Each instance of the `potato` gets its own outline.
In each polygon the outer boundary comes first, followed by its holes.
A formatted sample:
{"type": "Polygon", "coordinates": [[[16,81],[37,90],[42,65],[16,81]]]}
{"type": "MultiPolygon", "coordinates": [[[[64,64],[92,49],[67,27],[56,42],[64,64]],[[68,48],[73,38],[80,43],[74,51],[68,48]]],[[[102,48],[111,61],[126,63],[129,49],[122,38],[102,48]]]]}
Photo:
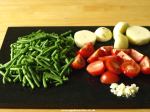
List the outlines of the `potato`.
{"type": "Polygon", "coordinates": [[[77,46],[78,47],[80,48],[84,46],[86,43],[91,42],[92,42],[94,46],[96,40],[96,36],[95,33],[92,32],[88,30],[79,30],[81,31],[77,31],[74,35],[74,39],[75,43],[77,46]]]}
{"type": "Polygon", "coordinates": [[[119,34],[117,33],[122,33],[122,34],[126,33],[126,29],[130,26],[129,25],[127,22],[118,22],[115,26],[113,30],[113,38],[115,39],[116,36],[115,35],[119,34]]]}
{"type": "Polygon", "coordinates": [[[127,36],[130,43],[136,45],[143,45],[149,43],[150,39],[150,31],[147,29],[143,27],[139,26],[131,26],[127,28],[126,33],[127,36]]]}
{"type": "Polygon", "coordinates": [[[105,27],[99,27],[95,32],[96,36],[96,40],[101,42],[105,42],[111,40],[112,38],[112,34],[111,30],[105,27]]]}
{"type": "Polygon", "coordinates": [[[114,44],[114,48],[119,49],[124,49],[128,48],[128,38],[124,35],[121,33],[119,33],[115,35],[115,39],[116,37],[114,44]]]}

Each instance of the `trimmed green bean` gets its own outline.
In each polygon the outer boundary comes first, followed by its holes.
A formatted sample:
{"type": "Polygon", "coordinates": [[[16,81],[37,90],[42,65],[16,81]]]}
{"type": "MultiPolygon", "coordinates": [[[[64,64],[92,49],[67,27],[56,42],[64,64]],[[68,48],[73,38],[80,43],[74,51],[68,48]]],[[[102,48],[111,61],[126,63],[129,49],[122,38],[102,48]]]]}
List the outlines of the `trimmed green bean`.
{"type": "Polygon", "coordinates": [[[43,51],[42,55],[46,54],[46,53],[50,52],[58,47],[56,46],[51,46],[53,47],[49,47],[47,50],[43,51]]]}
{"type": "Polygon", "coordinates": [[[13,54],[14,50],[13,45],[11,45],[11,49],[10,60],[14,59],[13,58],[14,52],[13,54]]]}
{"type": "Polygon", "coordinates": [[[50,61],[50,59],[46,57],[40,56],[38,56],[36,57],[42,59],[46,61],[50,61]]]}
{"type": "Polygon", "coordinates": [[[23,88],[26,84],[27,82],[27,81],[24,75],[22,83],[23,88]]]}
{"type": "Polygon", "coordinates": [[[70,59],[74,57],[74,56],[69,54],[73,54],[74,51],[72,50],[74,47],[72,40],[74,38],[70,36],[71,31],[66,32],[59,35],[55,33],[46,33],[40,30],[39,31],[31,33],[31,34],[24,36],[18,38],[17,42],[14,43],[10,45],[11,48],[10,59],[7,63],[0,65],[0,74],[2,78],[3,83],[9,82],[11,81],[15,83],[15,82],[19,82],[24,86],[28,86],[32,88],[39,87],[43,83],[44,88],[48,88],[49,84],[54,84],[55,86],[63,84],[63,82],[67,80],[69,78],[65,75],[70,73],[71,71],[69,65],[70,63],[71,65],[70,59]]]}
{"type": "Polygon", "coordinates": [[[70,30],[66,32],[61,34],[60,36],[63,36],[61,37],[66,36],[72,33],[72,31],[70,30]]]}
{"type": "Polygon", "coordinates": [[[44,88],[47,88],[47,84],[45,78],[45,74],[43,74],[43,78],[42,79],[44,80],[42,80],[44,88]]]}
{"type": "Polygon", "coordinates": [[[30,79],[26,74],[25,77],[32,89],[34,89],[34,85],[30,79]]]}
{"type": "Polygon", "coordinates": [[[22,77],[21,70],[20,69],[16,70],[18,71],[19,79],[21,81],[22,81],[22,77]]]}
{"type": "Polygon", "coordinates": [[[63,74],[71,63],[72,63],[74,59],[71,59],[69,63],[67,63],[62,71],[61,70],[60,76],[64,75],[63,74]]]}
{"type": "Polygon", "coordinates": [[[18,75],[14,78],[13,82],[17,82],[15,81],[19,80],[19,75],[18,75]]]}
{"type": "Polygon", "coordinates": [[[42,52],[43,50],[37,47],[32,46],[31,48],[36,50],[37,51],[42,52]]]}
{"type": "Polygon", "coordinates": [[[36,76],[36,75],[31,68],[32,67],[28,67],[28,68],[33,79],[35,84],[38,86],[36,87],[40,87],[40,84],[36,76]]]}

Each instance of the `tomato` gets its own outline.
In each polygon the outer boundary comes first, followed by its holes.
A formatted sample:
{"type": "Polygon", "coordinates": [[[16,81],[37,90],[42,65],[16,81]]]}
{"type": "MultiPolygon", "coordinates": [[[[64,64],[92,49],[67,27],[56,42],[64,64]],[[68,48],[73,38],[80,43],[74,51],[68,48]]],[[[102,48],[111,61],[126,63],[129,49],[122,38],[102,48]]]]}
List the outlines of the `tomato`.
{"type": "Polygon", "coordinates": [[[129,55],[131,51],[131,49],[112,49],[111,52],[112,55],[116,55],[121,51],[122,51],[127,54],[129,55]]]}
{"type": "Polygon", "coordinates": [[[135,49],[131,49],[131,53],[130,56],[137,62],[139,62],[143,59],[144,55],[136,50],[135,49]]]}
{"type": "Polygon", "coordinates": [[[105,67],[103,61],[98,60],[96,61],[95,61],[89,64],[86,69],[89,74],[93,76],[97,76],[101,74],[105,71],[105,67]]]}
{"type": "Polygon", "coordinates": [[[119,57],[115,56],[116,57],[112,57],[106,60],[105,64],[107,69],[112,72],[116,74],[120,74],[121,72],[120,65],[121,67],[122,61],[119,57]]]}
{"type": "Polygon", "coordinates": [[[98,60],[99,57],[106,56],[111,54],[111,49],[114,47],[110,46],[103,46],[99,48],[87,59],[88,64],[89,63],[94,62],[94,61],[98,60]]]}
{"type": "Polygon", "coordinates": [[[99,49],[96,50],[87,60],[88,63],[91,63],[99,59],[97,58],[101,56],[105,56],[105,55],[104,51],[99,48],[99,49]]]}
{"type": "Polygon", "coordinates": [[[111,51],[113,48],[113,46],[103,46],[99,48],[104,51],[105,56],[111,55],[111,51]]]}
{"type": "Polygon", "coordinates": [[[93,46],[92,42],[90,42],[86,44],[77,52],[80,54],[85,58],[88,58],[94,51],[94,44],[93,46]]]}
{"type": "Polygon", "coordinates": [[[79,54],[75,57],[75,58],[71,65],[72,68],[77,69],[81,69],[85,67],[86,63],[83,57],[79,54]]]}
{"type": "Polygon", "coordinates": [[[100,82],[104,84],[109,84],[118,82],[120,78],[119,77],[118,75],[112,72],[108,71],[104,72],[100,78],[100,82]]]}
{"type": "Polygon", "coordinates": [[[149,74],[150,76],[150,59],[146,56],[145,56],[140,63],[141,70],[143,74],[149,74]]]}
{"type": "Polygon", "coordinates": [[[110,55],[108,56],[99,57],[98,60],[100,60],[104,62],[110,58],[113,58],[115,56],[110,55]]]}
{"type": "Polygon", "coordinates": [[[134,61],[131,57],[124,52],[122,51],[121,51],[116,55],[118,56],[124,60],[125,61],[130,60],[134,61]]]}
{"type": "Polygon", "coordinates": [[[140,71],[140,66],[134,61],[127,61],[123,62],[123,64],[121,65],[121,69],[122,71],[125,75],[126,76],[130,78],[133,78],[139,75],[140,71]]]}

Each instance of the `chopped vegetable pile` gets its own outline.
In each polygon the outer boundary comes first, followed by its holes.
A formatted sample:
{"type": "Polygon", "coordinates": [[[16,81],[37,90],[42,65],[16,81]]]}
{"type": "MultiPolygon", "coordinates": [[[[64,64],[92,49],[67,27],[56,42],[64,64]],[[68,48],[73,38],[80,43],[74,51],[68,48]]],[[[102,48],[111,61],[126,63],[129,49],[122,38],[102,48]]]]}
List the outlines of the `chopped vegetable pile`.
{"type": "Polygon", "coordinates": [[[68,31],[62,34],[51,33],[47,33],[43,31],[39,30],[39,31],[31,33],[31,34],[24,36],[18,38],[17,42],[14,43],[10,45],[11,49],[10,61],[6,62],[8,63],[2,64],[0,66],[0,73],[3,77],[2,80],[4,84],[7,82],[18,82],[22,84],[22,86],[30,86],[32,89],[36,87],[40,87],[42,85],[46,88],[51,85],[55,85],[55,86],[63,84],[64,81],[68,80],[68,75],[71,71],[71,69],[70,65],[74,59],[73,57],[75,56],[73,35],[72,37],[71,32],[72,31],[68,31]]]}
{"type": "Polygon", "coordinates": [[[139,91],[139,87],[135,84],[131,84],[129,87],[129,85],[125,85],[124,83],[119,84],[115,83],[112,83],[110,86],[110,92],[119,97],[124,97],[128,98],[131,97],[135,97],[138,91],[139,91]]]}

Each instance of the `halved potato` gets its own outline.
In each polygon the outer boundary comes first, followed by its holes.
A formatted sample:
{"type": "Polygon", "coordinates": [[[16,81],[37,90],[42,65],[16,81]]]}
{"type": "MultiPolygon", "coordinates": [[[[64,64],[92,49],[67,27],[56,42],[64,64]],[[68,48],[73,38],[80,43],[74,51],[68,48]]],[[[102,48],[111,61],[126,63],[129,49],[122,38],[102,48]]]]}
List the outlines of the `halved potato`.
{"type": "Polygon", "coordinates": [[[91,42],[92,42],[94,46],[96,40],[96,36],[95,33],[92,32],[88,30],[79,30],[81,31],[77,31],[74,35],[74,39],[75,43],[77,46],[78,47],[80,48],[84,46],[86,43],[91,42]]]}
{"type": "Polygon", "coordinates": [[[129,42],[135,45],[142,45],[146,44],[150,42],[150,31],[144,27],[138,26],[131,26],[127,28],[126,33],[126,34],[128,38],[129,42]]]}

